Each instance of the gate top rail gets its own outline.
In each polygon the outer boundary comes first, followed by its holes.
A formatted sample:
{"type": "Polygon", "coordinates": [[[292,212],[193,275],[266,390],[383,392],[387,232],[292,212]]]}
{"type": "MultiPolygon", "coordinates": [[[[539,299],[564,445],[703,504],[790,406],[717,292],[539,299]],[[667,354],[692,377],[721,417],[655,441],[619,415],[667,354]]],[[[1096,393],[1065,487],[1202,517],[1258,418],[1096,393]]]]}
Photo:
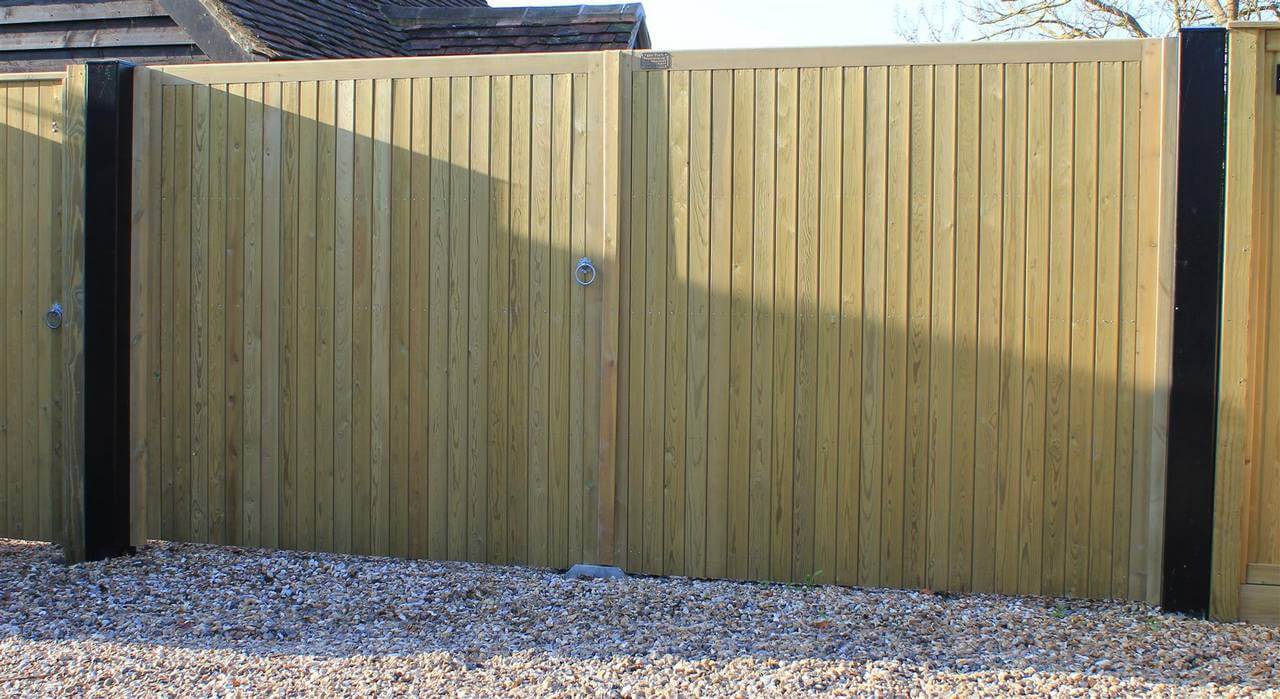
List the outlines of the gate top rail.
{"type": "Polygon", "coordinates": [[[672,51],[632,51],[624,53],[638,58],[649,56],[670,56],[669,62],[663,60],[664,68],[675,70],[832,67],[919,65],[958,65],[992,63],[1059,63],[1129,61],[1141,60],[1144,50],[1172,39],[1103,39],[1099,40],[1057,41],[982,42],[793,48],[684,50],[672,51]]]}

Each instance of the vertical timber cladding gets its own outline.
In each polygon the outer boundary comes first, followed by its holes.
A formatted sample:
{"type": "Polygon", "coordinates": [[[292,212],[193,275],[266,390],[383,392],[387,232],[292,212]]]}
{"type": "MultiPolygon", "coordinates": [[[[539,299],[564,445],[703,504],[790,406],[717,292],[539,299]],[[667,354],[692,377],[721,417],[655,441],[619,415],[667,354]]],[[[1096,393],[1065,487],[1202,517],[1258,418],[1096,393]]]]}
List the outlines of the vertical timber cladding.
{"type": "Polygon", "coordinates": [[[47,74],[0,75],[0,537],[40,540],[60,540],[62,443],[61,335],[45,326],[45,312],[62,296],[63,73],[47,74]]]}
{"type": "Polygon", "coordinates": [[[1280,120],[1280,97],[1275,86],[1280,63],[1280,25],[1273,23],[1233,23],[1228,34],[1228,97],[1222,324],[1218,410],[1217,461],[1210,613],[1217,618],[1242,618],[1272,625],[1280,623],[1280,483],[1280,367],[1276,366],[1280,351],[1280,246],[1276,245],[1277,213],[1280,209],[1280,185],[1275,174],[1280,167],[1280,139],[1275,138],[1280,120]]]}
{"type": "Polygon", "coordinates": [[[135,264],[145,270],[136,294],[133,436],[136,480],[146,492],[145,536],[175,540],[560,566],[597,558],[596,458],[600,420],[601,286],[579,287],[572,274],[579,258],[592,257],[606,274],[602,163],[601,96],[606,56],[582,55],[323,62],[139,69],[136,87],[135,264]]]}
{"type": "Polygon", "coordinates": [[[1158,600],[1171,307],[1176,42],[1158,40],[789,51],[676,52],[665,70],[647,71],[635,60],[624,100],[618,535],[620,564],[643,573],[1158,600]]]}

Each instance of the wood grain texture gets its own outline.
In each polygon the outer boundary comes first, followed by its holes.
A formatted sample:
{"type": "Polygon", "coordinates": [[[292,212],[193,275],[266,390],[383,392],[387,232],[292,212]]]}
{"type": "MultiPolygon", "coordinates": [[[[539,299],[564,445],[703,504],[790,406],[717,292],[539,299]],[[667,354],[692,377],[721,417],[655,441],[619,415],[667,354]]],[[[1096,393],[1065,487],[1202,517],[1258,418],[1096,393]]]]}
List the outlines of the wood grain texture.
{"type": "MultiPolygon", "coordinates": [[[[303,67],[165,69],[154,123],[184,114],[189,84],[248,77],[259,82],[227,88],[225,117],[218,117],[218,87],[209,90],[209,138],[225,131],[225,164],[244,176],[192,186],[186,131],[164,132],[152,168],[163,192],[184,191],[194,210],[155,203],[149,217],[163,226],[204,210],[210,225],[191,239],[226,245],[225,270],[204,250],[202,282],[208,369],[185,373],[225,404],[223,424],[199,413],[187,433],[178,402],[189,388],[165,371],[157,393],[161,424],[140,420],[156,462],[161,531],[178,533],[191,471],[167,466],[201,429],[225,446],[225,465],[209,465],[209,523],[225,517],[227,542],[272,541],[257,519],[280,497],[279,543],[306,548],[560,566],[609,558],[635,572],[771,580],[1147,598],[1155,486],[1145,478],[1161,441],[1158,400],[1164,246],[1161,189],[1169,161],[1151,155],[1147,137],[1171,85],[1139,45],[1016,59],[986,51],[973,61],[882,59],[846,52],[684,54],[686,69],[638,72],[628,56],[514,61],[505,72],[480,59],[338,64],[324,78],[303,67]],[[281,484],[273,497],[268,440],[250,430],[279,401],[281,484]],[[281,172],[270,166],[271,119],[254,110],[281,94],[281,172]],[[284,203],[278,264],[261,198],[276,190],[284,203]],[[574,286],[571,266],[584,254],[596,260],[603,285],[574,286]],[[229,202],[225,224],[212,201],[218,192],[229,202]]],[[[184,276],[161,275],[162,302],[177,312],[190,265],[159,238],[150,255],[184,276]]],[[[146,327],[164,358],[193,334],[171,322],[146,327]]]]}
{"type": "Polygon", "coordinates": [[[1151,562],[1134,554],[1129,521],[1150,522],[1152,502],[1133,503],[1137,459],[1149,464],[1156,421],[1132,421],[1146,388],[1137,379],[1140,338],[1164,332],[1141,315],[1135,287],[1159,282],[1144,269],[1126,231],[1156,206],[1139,194],[1144,183],[1162,178],[1167,161],[1145,162],[1133,139],[1170,84],[1167,78],[1142,94],[1133,85],[1146,59],[1103,62],[1085,56],[1070,62],[751,67],[717,72],[715,61],[684,71],[634,73],[625,111],[629,114],[627,317],[629,375],[621,402],[629,407],[628,568],[665,573],[945,589],[1149,598],[1127,588],[1130,572],[1151,562]],[[673,536],[670,495],[669,488],[684,488],[684,538],[673,536]],[[669,436],[683,427],[686,451],[672,456],[669,436]],[[699,104],[710,89],[710,145],[699,104]],[[718,523],[724,522],[723,550],[712,545],[718,523]],[[705,148],[712,152],[708,176],[701,171],[705,148]],[[688,545],[704,541],[707,549],[691,557],[688,545]],[[700,354],[713,356],[704,380],[700,354]],[[655,474],[684,457],[683,468],[655,474]]]}

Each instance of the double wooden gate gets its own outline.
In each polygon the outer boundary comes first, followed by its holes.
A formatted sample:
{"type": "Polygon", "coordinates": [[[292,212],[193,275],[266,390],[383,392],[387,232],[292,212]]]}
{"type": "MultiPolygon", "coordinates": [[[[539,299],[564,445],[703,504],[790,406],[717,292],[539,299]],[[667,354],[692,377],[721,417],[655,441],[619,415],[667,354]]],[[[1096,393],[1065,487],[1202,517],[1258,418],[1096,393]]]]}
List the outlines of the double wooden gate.
{"type": "MultiPolygon", "coordinates": [[[[646,573],[1158,600],[1160,583],[1171,298],[1176,42],[1153,40],[779,51],[578,54],[135,68],[133,72],[132,263],[129,419],[135,542],[146,538],[558,566],[592,560],[646,573]]],[[[6,454],[14,455],[13,418],[41,405],[43,380],[17,372],[19,392],[5,391],[6,454]]],[[[58,341],[25,330],[45,307],[37,271],[35,292],[21,291],[22,332],[4,334],[37,356],[58,341]]],[[[50,372],[48,421],[57,420],[58,379],[50,372]]],[[[40,240],[41,215],[13,241],[40,240]]],[[[53,140],[33,148],[38,166],[55,153],[53,140]]],[[[29,267],[7,257],[8,283],[29,267]]],[[[6,381],[24,364],[5,351],[6,381]]],[[[45,198],[42,168],[30,202],[45,198]]],[[[53,536],[24,526],[11,535],[53,536]]]]}

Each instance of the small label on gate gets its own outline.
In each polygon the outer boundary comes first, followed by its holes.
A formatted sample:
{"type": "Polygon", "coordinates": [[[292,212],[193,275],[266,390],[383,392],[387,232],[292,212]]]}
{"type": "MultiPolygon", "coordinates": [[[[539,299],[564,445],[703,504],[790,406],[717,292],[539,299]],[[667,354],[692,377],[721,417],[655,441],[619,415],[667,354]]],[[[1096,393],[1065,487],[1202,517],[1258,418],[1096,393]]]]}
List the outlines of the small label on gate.
{"type": "Polygon", "coordinates": [[[672,59],[670,53],[666,52],[648,52],[639,55],[639,68],[643,70],[667,70],[671,68],[672,59]]]}

